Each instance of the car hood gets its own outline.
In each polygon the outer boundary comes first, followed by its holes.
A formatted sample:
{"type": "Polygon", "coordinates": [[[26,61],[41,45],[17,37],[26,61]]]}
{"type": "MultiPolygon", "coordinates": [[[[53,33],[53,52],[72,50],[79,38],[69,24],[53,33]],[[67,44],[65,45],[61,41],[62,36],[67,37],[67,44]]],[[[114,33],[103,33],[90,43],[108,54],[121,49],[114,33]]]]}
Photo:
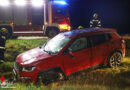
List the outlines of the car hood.
{"type": "Polygon", "coordinates": [[[39,48],[40,47],[33,49],[25,52],[21,54],[16,58],[16,62],[21,65],[23,65],[35,63],[39,61],[44,60],[53,56],[54,55],[51,55],[45,52],[41,49],[39,48]]]}

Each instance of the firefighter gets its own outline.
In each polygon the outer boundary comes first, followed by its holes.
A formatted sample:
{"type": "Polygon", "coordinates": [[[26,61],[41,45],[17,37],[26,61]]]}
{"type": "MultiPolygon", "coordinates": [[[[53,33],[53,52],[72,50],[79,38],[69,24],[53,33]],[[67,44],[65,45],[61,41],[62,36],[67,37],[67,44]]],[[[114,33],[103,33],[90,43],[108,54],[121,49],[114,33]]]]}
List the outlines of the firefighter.
{"type": "Polygon", "coordinates": [[[7,29],[6,28],[2,28],[0,31],[0,63],[2,63],[6,60],[4,60],[4,55],[5,49],[6,39],[7,29]]]}
{"type": "Polygon", "coordinates": [[[91,21],[90,19],[90,28],[96,28],[101,27],[101,22],[98,18],[98,14],[96,13],[95,12],[91,21]]]}

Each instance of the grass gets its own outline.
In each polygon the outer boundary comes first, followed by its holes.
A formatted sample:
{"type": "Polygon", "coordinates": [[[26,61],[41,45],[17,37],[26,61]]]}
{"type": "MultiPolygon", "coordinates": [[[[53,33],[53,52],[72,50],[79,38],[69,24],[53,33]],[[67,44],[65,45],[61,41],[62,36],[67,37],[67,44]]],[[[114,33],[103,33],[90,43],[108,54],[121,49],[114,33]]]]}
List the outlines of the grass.
{"type": "Polygon", "coordinates": [[[5,55],[5,59],[8,61],[15,61],[15,60],[17,56],[18,55],[23,52],[33,48],[35,48],[39,46],[44,45],[42,44],[48,40],[49,39],[40,39],[36,40],[7,40],[6,49],[5,55]]]}
{"type": "MultiPolygon", "coordinates": [[[[129,46],[130,44],[127,45],[126,57],[122,60],[121,65],[119,68],[114,69],[106,67],[105,68],[101,68],[82,70],[84,71],[78,72],[73,74],[68,77],[68,80],[64,81],[56,82],[51,84],[47,86],[42,85],[42,86],[37,87],[32,83],[26,86],[25,84],[20,82],[13,86],[17,88],[17,90],[48,90],[46,89],[53,90],[87,90],[85,89],[91,90],[95,89],[96,90],[129,90],[130,88],[130,50],[129,46]]],[[[12,69],[13,67],[13,63],[15,60],[16,56],[22,52],[23,52],[32,48],[38,47],[39,46],[43,44],[48,39],[42,39],[38,40],[8,40],[6,46],[7,49],[5,53],[6,59],[9,61],[5,63],[0,65],[0,74],[1,76],[4,75],[6,79],[13,77],[12,69]]],[[[130,40],[127,40],[126,43],[129,43],[130,41],[130,40]]],[[[2,90],[1,88],[0,90],[2,90]]],[[[14,90],[16,90],[15,88],[14,90]]]]}
{"type": "Polygon", "coordinates": [[[106,67],[108,68],[99,68],[92,70],[94,69],[90,70],[85,70],[78,73],[76,73],[70,76],[68,81],[62,83],[61,86],[63,85],[64,87],[64,85],[67,86],[71,85],[75,87],[78,85],[78,86],[83,87],[88,87],[90,86],[92,88],[99,88],[99,89],[103,87],[106,88],[114,88],[121,89],[130,88],[130,58],[124,58],[122,61],[122,65],[118,68],[114,69],[110,68],[106,67]]]}
{"type": "MultiPolygon", "coordinates": [[[[64,81],[56,82],[51,84],[47,86],[41,85],[43,86],[37,87],[31,83],[31,84],[27,86],[23,83],[18,83],[15,85],[13,86],[17,88],[17,90],[37,90],[35,89],[44,90],[53,89],[56,90],[76,90],[78,89],[83,90],[88,89],[92,90],[94,89],[99,90],[103,89],[101,90],[129,90],[130,88],[130,58],[127,57],[123,59],[121,64],[123,64],[118,68],[114,69],[106,67],[107,68],[100,68],[85,70],[73,74],[68,77],[68,80],[64,81]]],[[[11,72],[7,72],[9,73],[3,73],[6,74],[11,74],[12,76],[11,72]]],[[[5,65],[7,65],[6,63],[5,65]]]]}

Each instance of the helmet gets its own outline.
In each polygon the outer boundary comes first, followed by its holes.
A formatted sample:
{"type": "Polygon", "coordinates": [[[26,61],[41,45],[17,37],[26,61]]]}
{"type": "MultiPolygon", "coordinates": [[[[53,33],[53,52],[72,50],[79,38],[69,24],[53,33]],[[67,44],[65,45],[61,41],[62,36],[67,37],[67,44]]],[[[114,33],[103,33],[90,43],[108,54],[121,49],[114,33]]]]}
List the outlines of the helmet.
{"type": "Polygon", "coordinates": [[[6,34],[7,33],[7,29],[6,28],[2,28],[0,31],[2,34],[6,34]]]}
{"type": "Polygon", "coordinates": [[[99,14],[95,13],[94,12],[93,17],[98,17],[98,15],[99,14]]]}
{"type": "Polygon", "coordinates": [[[83,29],[83,26],[78,26],[78,29],[83,29]]]}

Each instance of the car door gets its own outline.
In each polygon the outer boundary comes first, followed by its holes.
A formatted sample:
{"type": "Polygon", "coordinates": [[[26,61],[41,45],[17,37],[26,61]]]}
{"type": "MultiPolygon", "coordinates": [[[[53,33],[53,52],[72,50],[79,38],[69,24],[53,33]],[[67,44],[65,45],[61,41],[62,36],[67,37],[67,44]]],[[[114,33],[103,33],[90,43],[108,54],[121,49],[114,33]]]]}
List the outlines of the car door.
{"type": "Polygon", "coordinates": [[[89,42],[86,37],[81,37],[79,38],[78,38],[71,43],[71,44],[67,49],[67,53],[64,54],[63,57],[65,71],[67,75],[77,71],[81,70],[90,66],[91,49],[86,47],[89,47],[88,41],[89,42]]]}
{"type": "Polygon", "coordinates": [[[110,45],[107,39],[106,34],[99,34],[97,35],[93,35],[89,37],[91,41],[92,45],[92,61],[91,66],[92,66],[104,63],[104,62],[106,59],[106,58],[108,55],[110,51],[109,52],[110,48],[110,45]]]}

